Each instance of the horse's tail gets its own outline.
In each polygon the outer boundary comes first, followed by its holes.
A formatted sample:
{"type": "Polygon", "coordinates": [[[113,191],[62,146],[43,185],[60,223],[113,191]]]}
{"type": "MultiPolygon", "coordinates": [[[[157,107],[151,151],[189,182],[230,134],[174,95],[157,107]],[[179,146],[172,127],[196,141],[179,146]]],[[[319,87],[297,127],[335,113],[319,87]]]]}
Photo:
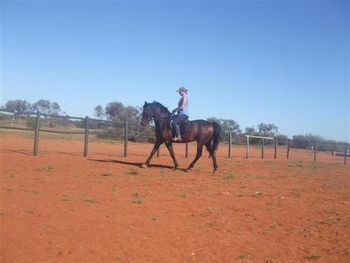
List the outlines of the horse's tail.
{"type": "Polygon", "coordinates": [[[219,142],[221,138],[221,127],[218,123],[214,122],[213,123],[214,132],[213,135],[211,145],[213,150],[216,151],[218,148],[219,142]]]}

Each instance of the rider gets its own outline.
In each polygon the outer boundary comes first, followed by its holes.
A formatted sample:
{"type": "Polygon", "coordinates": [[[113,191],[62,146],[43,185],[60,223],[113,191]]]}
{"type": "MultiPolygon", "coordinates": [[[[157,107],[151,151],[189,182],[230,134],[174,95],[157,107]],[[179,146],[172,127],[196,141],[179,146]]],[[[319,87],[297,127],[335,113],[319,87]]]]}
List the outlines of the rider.
{"type": "Polygon", "coordinates": [[[187,94],[188,90],[184,87],[181,87],[176,91],[180,93],[181,98],[178,103],[178,107],[173,110],[173,114],[177,112],[177,114],[174,119],[173,122],[173,126],[175,130],[175,137],[172,139],[175,141],[182,141],[181,137],[180,126],[181,122],[189,118],[188,103],[188,98],[187,94]]]}

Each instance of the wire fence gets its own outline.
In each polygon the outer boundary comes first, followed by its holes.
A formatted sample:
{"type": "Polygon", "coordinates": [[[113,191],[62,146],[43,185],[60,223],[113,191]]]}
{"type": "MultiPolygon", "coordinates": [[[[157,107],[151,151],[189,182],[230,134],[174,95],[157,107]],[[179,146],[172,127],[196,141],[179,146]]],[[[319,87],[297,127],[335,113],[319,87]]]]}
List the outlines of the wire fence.
{"type": "MultiPolygon", "coordinates": [[[[88,156],[89,140],[89,136],[93,135],[101,139],[122,140],[124,145],[124,157],[128,157],[128,142],[147,142],[151,143],[155,142],[155,134],[154,127],[145,127],[141,126],[139,121],[131,121],[127,120],[123,121],[107,120],[69,116],[44,114],[37,112],[30,112],[19,114],[15,112],[0,110],[0,129],[27,131],[34,132],[33,151],[34,157],[39,154],[39,136],[41,132],[50,133],[82,136],[84,144],[83,153],[84,157],[88,156]]],[[[344,165],[350,156],[348,143],[340,143],[321,141],[313,141],[285,139],[283,140],[273,137],[253,136],[250,135],[234,134],[230,132],[223,136],[223,141],[221,144],[227,146],[227,158],[232,158],[236,155],[239,155],[246,159],[253,158],[271,158],[275,159],[280,158],[290,159],[297,152],[294,150],[302,150],[314,161],[316,161],[320,152],[325,152],[334,157],[344,158],[344,165]],[[244,146],[246,153],[241,153],[244,146]]],[[[185,157],[187,158],[189,154],[189,147],[187,143],[185,145],[185,157]]],[[[159,149],[157,155],[159,158],[159,149]]]]}

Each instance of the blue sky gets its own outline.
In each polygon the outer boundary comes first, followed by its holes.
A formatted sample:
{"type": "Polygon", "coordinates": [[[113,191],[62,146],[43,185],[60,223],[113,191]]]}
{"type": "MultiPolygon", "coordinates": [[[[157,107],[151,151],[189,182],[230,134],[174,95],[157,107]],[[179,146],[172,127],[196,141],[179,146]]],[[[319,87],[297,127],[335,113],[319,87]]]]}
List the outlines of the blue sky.
{"type": "Polygon", "coordinates": [[[125,1],[1,1],[1,105],[12,99],[24,99],[32,103],[42,98],[58,102],[67,113],[74,116],[92,116],[94,107],[99,104],[105,106],[108,102],[119,101],[126,105],[141,106],[146,101],[157,100],[171,109],[175,107],[179,98],[175,90],[182,85],[189,89],[191,119],[205,119],[212,116],[237,120],[241,128],[256,126],[261,122],[277,124],[280,132],[289,136],[310,133],[320,135],[325,138],[350,141],[349,90],[349,58],[350,6],[349,1],[249,1],[125,1]]]}

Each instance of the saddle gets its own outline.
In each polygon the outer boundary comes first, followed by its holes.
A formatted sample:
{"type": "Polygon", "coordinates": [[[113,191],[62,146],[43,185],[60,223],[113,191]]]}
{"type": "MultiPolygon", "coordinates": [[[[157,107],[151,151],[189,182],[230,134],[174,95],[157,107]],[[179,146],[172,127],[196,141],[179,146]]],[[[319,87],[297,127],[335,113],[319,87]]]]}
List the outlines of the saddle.
{"type": "MultiPolygon", "coordinates": [[[[177,115],[173,115],[169,118],[168,123],[168,128],[171,129],[172,133],[172,137],[174,137],[176,133],[174,127],[173,122],[177,115]]],[[[190,120],[188,119],[183,120],[180,124],[180,131],[182,135],[186,129],[186,128],[190,122],[190,120]]]]}

